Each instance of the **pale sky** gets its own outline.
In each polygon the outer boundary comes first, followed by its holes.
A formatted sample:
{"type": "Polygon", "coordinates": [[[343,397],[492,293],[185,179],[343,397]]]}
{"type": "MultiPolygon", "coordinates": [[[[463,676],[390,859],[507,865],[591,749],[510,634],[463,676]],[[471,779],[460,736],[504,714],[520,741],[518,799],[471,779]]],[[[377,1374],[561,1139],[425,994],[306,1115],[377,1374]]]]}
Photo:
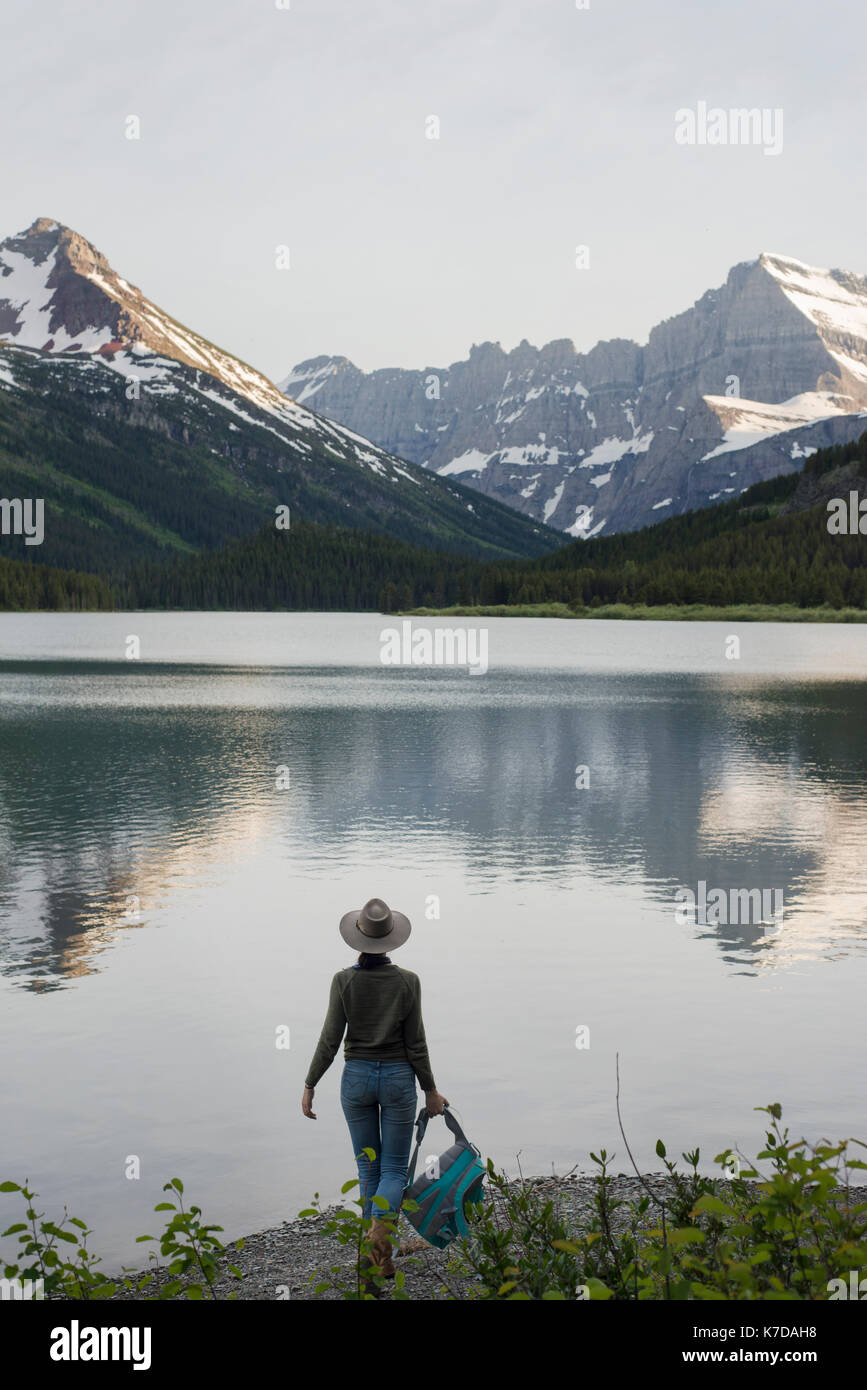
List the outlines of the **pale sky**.
{"type": "Polygon", "coordinates": [[[47,215],[77,229],[165,311],[278,380],[307,356],[343,353],[362,367],[447,365],[487,339],[505,347],[570,337],[581,351],[603,338],[628,337],[644,343],[651,325],[688,307],[735,264],[769,250],[820,265],[866,271],[864,9],[842,0],[733,0],[716,6],[689,0],[591,0],[583,11],[571,0],[95,0],[4,0],[0,22],[4,77],[4,134],[0,151],[0,239],[47,215]],[[775,156],[749,144],[686,146],[675,142],[675,111],[707,107],[783,109],[782,150],[775,156]],[[125,138],[129,115],[140,120],[140,140],[125,138]],[[578,245],[589,247],[589,269],[575,268],[578,245]],[[428,117],[439,118],[440,139],[425,138],[428,117]],[[276,268],[277,247],[289,247],[289,269],[276,268]]]}

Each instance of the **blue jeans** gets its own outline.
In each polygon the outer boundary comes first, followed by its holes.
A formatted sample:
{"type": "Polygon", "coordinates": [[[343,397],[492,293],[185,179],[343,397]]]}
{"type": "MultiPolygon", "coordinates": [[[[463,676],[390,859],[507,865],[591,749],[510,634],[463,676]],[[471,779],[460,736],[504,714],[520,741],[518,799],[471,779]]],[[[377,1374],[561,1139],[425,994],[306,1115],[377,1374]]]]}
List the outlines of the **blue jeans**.
{"type": "Polygon", "coordinates": [[[363,1216],[395,1220],[400,1209],[406,1180],[416,1112],[416,1080],[413,1068],[408,1061],[387,1062],[351,1058],[346,1060],[341,1079],[340,1098],[356,1157],[361,1196],[364,1200],[363,1216]],[[373,1195],[385,1198],[389,1207],[373,1206],[373,1195]],[[373,1149],[376,1156],[371,1163],[362,1151],[366,1147],[373,1149]]]}

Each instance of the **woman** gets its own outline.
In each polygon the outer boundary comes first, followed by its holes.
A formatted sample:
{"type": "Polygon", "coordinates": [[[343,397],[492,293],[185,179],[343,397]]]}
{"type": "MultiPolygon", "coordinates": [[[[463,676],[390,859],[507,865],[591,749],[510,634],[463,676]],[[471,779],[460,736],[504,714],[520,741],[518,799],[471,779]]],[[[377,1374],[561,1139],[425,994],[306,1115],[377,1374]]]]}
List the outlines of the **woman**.
{"type": "Polygon", "coordinates": [[[371,1226],[372,1266],[382,1277],[394,1276],[388,1223],[396,1223],[405,1187],[415,1117],[416,1077],[424,1091],[428,1115],[440,1115],[448,1101],[437,1091],[430,1064],[422,1018],[419,977],[393,964],[386,953],[402,945],[412,932],[409,918],[388,908],[382,900],[373,898],[361,909],[345,914],[338,925],[342,937],[359,955],[357,963],[336,973],[332,979],[327,1016],[307,1076],[302,1101],[303,1115],[316,1120],[312,1105],[315,1085],[333,1061],[346,1029],[345,1060],[341,1081],[341,1102],[356,1156],[365,1219],[371,1216],[374,1195],[386,1199],[387,1208],[380,1206],[371,1226]],[[361,1150],[371,1148],[376,1155],[372,1163],[361,1150]]]}

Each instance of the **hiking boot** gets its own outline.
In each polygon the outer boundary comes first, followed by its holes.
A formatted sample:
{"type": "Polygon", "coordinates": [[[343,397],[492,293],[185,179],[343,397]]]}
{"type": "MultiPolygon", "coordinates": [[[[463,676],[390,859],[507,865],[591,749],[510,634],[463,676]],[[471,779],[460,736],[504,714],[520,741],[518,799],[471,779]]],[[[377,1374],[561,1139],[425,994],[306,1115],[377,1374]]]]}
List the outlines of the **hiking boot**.
{"type": "Polygon", "coordinates": [[[377,1218],[373,1218],[370,1234],[372,1257],[372,1273],[378,1273],[381,1277],[388,1278],[394,1277],[395,1271],[392,1259],[391,1226],[377,1218]]]}

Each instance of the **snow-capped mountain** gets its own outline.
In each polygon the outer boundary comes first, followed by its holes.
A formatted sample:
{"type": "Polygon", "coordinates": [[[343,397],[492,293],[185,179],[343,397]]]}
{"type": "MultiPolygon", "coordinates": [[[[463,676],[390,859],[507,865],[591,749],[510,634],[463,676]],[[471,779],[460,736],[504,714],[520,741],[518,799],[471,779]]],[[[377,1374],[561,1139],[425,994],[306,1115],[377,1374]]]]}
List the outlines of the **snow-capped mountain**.
{"type": "MultiPolygon", "coordinates": [[[[64,410],[76,416],[83,469],[87,452],[87,417],[112,418],[114,435],[142,427],[219,458],[233,475],[218,486],[205,470],[191,471],[187,489],[213,484],[213,501],[233,490],[263,521],[275,499],[297,507],[300,519],[386,530],[402,539],[483,553],[536,554],[551,548],[555,538],[499,505],[487,503],[452,479],[440,479],[289,399],[265,376],[170,317],[113,269],[104,256],[79,234],[51,219],[39,218],[27,230],[0,243],[0,411],[39,414],[43,436],[64,410]]],[[[107,456],[113,486],[122,484],[107,456]]],[[[118,496],[118,506],[125,520],[129,509],[118,496]]],[[[105,477],[93,480],[105,492],[105,477]]],[[[22,443],[22,458],[33,459],[22,443]]],[[[180,532],[179,544],[192,539],[180,532]]]]}
{"type": "Polygon", "coordinates": [[[858,436],[867,426],[867,278],[844,271],[816,269],[786,256],[766,254],[732,268],[723,287],[706,292],[692,308],[654,327],[645,346],[626,340],[603,341],[583,355],[565,338],[536,349],[525,340],[510,353],[492,342],[473,347],[467,360],[422,370],[386,369],[365,373],[342,357],[320,357],[300,363],[279,386],[287,394],[442,476],[453,477],[575,537],[633,529],[740,492],[755,481],[796,468],[814,449],[858,436]]]}
{"type": "MultiPolygon", "coordinates": [[[[77,232],[42,217],[23,233],[0,242],[0,340],[54,354],[95,355],[121,375],[139,377],[145,389],[164,394],[170,385],[174,364],[183,363],[213,379],[275,418],[286,432],[287,443],[312,428],[330,444],[355,453],[359,462],[374,470],[408,478],[405,467],[398,475],[399,464],[369,443],[298,406],[264,376],[172,319],[112,269],[106,259],[77,232]]],[[[200,386],[203,395],[237,412],[239,406],[207,381],[200,386]]]]}

